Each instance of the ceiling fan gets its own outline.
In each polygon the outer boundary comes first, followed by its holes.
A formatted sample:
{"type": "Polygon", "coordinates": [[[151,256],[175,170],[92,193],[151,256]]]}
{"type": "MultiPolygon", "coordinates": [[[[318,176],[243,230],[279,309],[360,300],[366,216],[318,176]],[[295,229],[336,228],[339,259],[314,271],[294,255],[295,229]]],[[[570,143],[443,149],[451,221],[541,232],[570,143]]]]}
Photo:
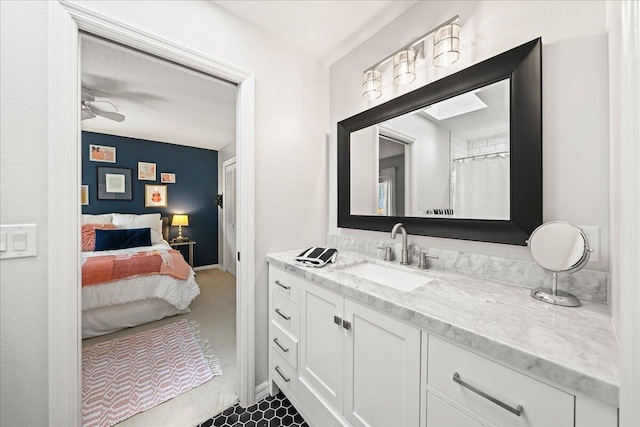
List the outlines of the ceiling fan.
{"type": "Polygon", "coordinates": [[[111,112],[98,109],[92,104],[101,102],[108,103],[114,107],[117,111],[117,107],[112,103],[108,101],[96,101],[93,91],[87,88],[83,87],[81,89],[81,120],[91,119],[97,116],[100,116],[114,121],[121,122],[125,120],[125,116],[117,112],[111,112]]]}

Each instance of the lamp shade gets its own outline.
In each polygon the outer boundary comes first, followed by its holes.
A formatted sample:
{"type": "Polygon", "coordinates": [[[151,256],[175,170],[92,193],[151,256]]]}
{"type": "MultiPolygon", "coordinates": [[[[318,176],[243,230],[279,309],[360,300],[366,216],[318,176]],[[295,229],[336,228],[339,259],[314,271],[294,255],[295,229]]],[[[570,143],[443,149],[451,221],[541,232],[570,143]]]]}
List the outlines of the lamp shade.
{"type": "Polygon", "coordinates": [[[171,226],[189,226],[188,215],[181,214],[177,214],[173,216],[172,222],[171,226]]]}
{"type": "Polygon", "coordinates": [[[448,24],[438,29],[434,35],[433,64],[435,66],[442,67],[455,63],[460,57],[460,27],[458,23],[454,22],[455,23],[448,24]]]}
{"type": "Polygon", "coordinates": [[[393,58],[394,68],[394,83],[401,86],[406,85],[414,81],[416,77],[415,70],[416,51],[411,48],[398,52],[393,58]]]}
{"type": "Polygon", "coordinates": [[[368,100],[372,100],[376,99],[380,97],[382,93],[382,75],[380,71],[376,70],[369,70],[364,73],[363,78],[362,89],[363,93],[363,97],[368,100]]]}

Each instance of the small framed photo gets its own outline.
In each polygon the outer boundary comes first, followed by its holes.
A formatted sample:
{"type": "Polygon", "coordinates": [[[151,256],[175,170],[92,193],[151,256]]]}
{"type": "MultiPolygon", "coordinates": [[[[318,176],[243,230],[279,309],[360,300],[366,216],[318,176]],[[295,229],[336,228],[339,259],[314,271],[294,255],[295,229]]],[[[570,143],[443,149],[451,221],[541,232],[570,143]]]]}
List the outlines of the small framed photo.
{"type": "Polygon", "coordinates": [[[84,205],[89,205],[89,186],[87,185],[81,185],[81,191],[80,195],[81,201],[81,205],[86,206],[84,205]]]}
{"type": "Polygon", "coordinates": [[[89,149],[89,160],[96,162],[101,162],[116,163],[116,147],[103,146],[99,145],[94,145],[90,144],[89,149]]]}
{"type": "Polygon", "coordinates": [[[161,173],[161,182],[164,183],[176,183],[176,178],[174,173],[161,173]]]}
{"type": "Polygon", "coordinates": [[[132,171],[128,168],[99,167],[97,168],[98,178],[98,200],[132,200],[132,188],[131,177],[132,171]]]}
{"type": "Polygon", "coordinates": [[[138,162],[138,180],[151,181],[156,181],[156,164],[154,163],[142,162],[138,162]]]}
{"type": "Polygon", "coordinates": [[[147,184],[145,187],[145,207],[168,207],[167,194],[167,185],[154,185],[147,184]]]}

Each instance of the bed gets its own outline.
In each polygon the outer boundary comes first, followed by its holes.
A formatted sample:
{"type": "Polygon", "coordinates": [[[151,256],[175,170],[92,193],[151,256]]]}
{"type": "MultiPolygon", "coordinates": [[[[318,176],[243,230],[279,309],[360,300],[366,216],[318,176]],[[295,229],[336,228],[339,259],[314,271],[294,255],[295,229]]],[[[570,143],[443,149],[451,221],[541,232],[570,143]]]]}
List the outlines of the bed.
{"type": "Polygon", "coordinates": [[[190,312],[188,306],[200,292],[193,269],[188,265],[180,253],[172,249],[168,242],[169,218],[161,218],[159,214],[139,215],[104,214],[102,215],[83,215],[83,241],[82,264],[83,273],[82,294],[82,339],[107,334],[122,329],[147,323],[167,317],[190,312]],[[144,245],[117,249],[86,250],[91,248],[98,249],[98,243],[86,242],[93,230],[93,239],[105,243],[101,236],[111,235],[98,230],[122,230],[133,233],[149,227],[150,241],[144,245]],[[144,270],[137,270],[138,265],[127,268],[125,273],[116,273],[116,268],[111,266],[118,263],[136,262],[145,259],[152,259],[158,261],[152,263],[155,267],[144,270]]]}

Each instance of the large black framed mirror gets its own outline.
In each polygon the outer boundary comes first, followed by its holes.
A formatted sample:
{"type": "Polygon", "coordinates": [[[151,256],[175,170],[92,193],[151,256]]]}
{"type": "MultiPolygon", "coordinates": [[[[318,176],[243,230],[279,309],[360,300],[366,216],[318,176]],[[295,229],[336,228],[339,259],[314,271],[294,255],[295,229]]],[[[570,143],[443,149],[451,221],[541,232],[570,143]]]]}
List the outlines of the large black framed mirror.
{"type": "Polygon", "coordinates": [[[530,233],[542,223],[542,93],[541,42],[539,38],[339,122],[337,126],[338,148],[338,227],[389,232],[395,223],[402,222],[410,234],[518,245],[524,246],[530,233]]]}

